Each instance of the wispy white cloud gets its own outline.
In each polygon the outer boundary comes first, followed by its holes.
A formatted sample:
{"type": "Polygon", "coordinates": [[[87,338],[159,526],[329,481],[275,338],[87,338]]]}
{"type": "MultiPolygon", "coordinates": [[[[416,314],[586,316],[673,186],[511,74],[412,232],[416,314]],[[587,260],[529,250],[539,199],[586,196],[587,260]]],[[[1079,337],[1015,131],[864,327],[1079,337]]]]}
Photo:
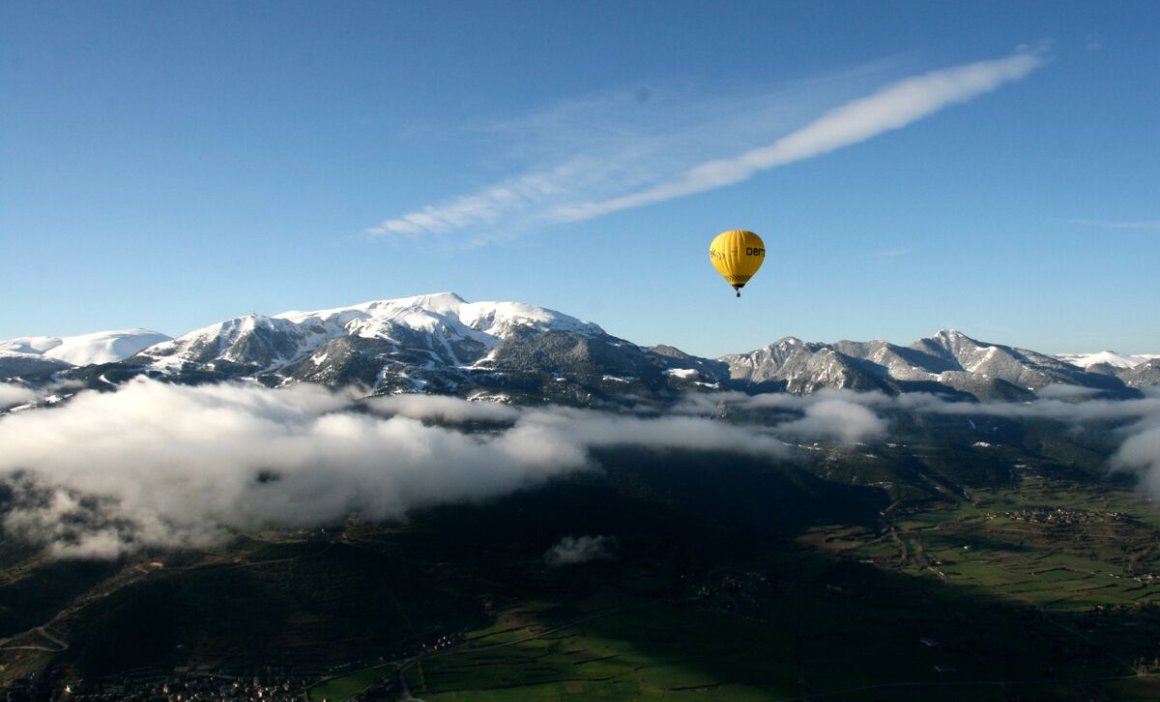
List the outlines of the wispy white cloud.
{"type": "Polygon", "coordinates": [[[1042,52],[1022,50],[1006,58],[979,62],[933,72],[896,82],[871,95],[852,101],[829,112],[802,128],[766,146],[748,151],[734,157],[705,162],[687,171],[683,177],[634,193],[560,211],[563,219],[578,220],[589,219],[622,210],[713,190],[745,181],[766,170],[822,155],[908,125],[951,105],[968,101],[1012,81],[1023,78],[1046,62],[1042,52]]]}
{"type": "Polygon", "coordinates": [[[587,220],[622,210],[663,202],[743,182],[766,170],[819,156],[906,126],[952,105],[966,102],[1027,76],[1048,61],[1043,48],[1021,48],[1009,56],[952,67],[900,80],[822,114],[800,128],[757,148],[746,146],[771,137],[800,115],[788,111],[814,105],[824,90],[817,85],[795,87],[792,95],[766,95],[725,102],[716,97],[700,101],[664,97],[642,101],[638,91],[611,99],[566,105],[518,125],[542,139],[547,124],[569,136],[556,139],[548,150],[550,167],[531,168],[525,174],[389,219],[367,230],[372,235],[408,235],[439,234],[523,222],[554,223],[587,220]]]}
{"type": "Polygon", "coordinates": [[[501,223],[505,230],[529,224],[554,221],[556,210],[595,198],[603,198],[643,187],[719,153],[740,150],[770,138],[786,125],[802,118],[799,111],[837,85],[865,79],[861,73],[818,79],[814,85],[762,90],[752,94],[709,93],[684,86],[666,86],[647,91],[627,91],[564,102],[542,112],[477,128],[478,136],[496,151],[492,168],[509,170],[519,174],[385,221],[367,230],[370,235],[410,236],[496,229],[501,223]]]}
{"type": "Polygon", "coordinates": [[[476,193],[456,198],[446,203],[429,206],[383,223],[367,231],[372,234],[393,234],[412,235],[426,233],[443,233],[475,226],[494,224],[502,219],[525,212],[568,192],[567,182],[578,172],[575,167],[563,166],[550,171],[532,173],[494,185],[476,193]]]}
{"type": "Polygon", "coordinates": [[[544,554],[544,559],[547,564],[553,566],[560,566],[581,564],[596,560],[604,560],[613,558],[613,549],[616,543],[614,539],[604,536],[586,536],[577,537],[565,536],[544,554]]]}
{"type": "Polygon", "coordinates": [[[874,255],[878,258],[897,258],[907,256],[911,253],[911,248],[906,247],[897,248],[888,250],[880,251],[874,255]]]}
{"type": "Polygon", "coordinates": [[[1160,233],[1160,220],[1108,220],[1086,219],[1074,219],[1068,221],[1071,225],[1102,229],[1119,230],[1130,230],[1160,233]]]}

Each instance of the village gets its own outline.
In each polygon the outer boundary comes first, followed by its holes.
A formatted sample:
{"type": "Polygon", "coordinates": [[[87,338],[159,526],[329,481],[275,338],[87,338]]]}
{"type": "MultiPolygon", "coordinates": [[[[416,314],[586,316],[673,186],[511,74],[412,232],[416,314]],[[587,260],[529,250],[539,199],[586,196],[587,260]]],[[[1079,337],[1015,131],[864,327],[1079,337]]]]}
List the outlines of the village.
{"type": "Polygon", "coordinates": [[[212,700],[216,702],[299,702],[309,682],[301,678],[284,673],[271,673],[264,676],[230,676],[223,673],[179,670],[167,676],[160,676],[154,671],[131,672],[96,682],[63,682],[38,676],[29,677],[16,682],[7,692],[6,702],[72,701],[101,702],[123,701],[134,702],[195,702],[212,700]]]}
{"type": "Polygon", "coordinates": [[[1081,524],[1111,522],[1130,522],[1133,518],[1129,515],[1118,511],[1102,512],[1094,512],[1061,507],[1038,506],[1003,513],[989,512],[985,515],[986,520],[1003,519],[1038,524],[1057,526],[1067,526],[1081,524]]]}
{"type": "Polygon", "coordinates": [[[396,686],[396,677],[388,670],[402,670],[410,663],[463,641],[463,631],[435,636],[390,660],[383,657],[364,659],[313,671],[304,666],[263,666],[241,672],[205,665],[195,667],[178,666],[169,671],[148,668],[131,671],[97,681],[68,680],[56,675],[35,675],[18,680],[5,690],[4,702],[299,702],[310,698],[310,690],[330,680],[377,668],[382,669],[384,679],[371,687],[370,691],[389,694],[396,686]]]}

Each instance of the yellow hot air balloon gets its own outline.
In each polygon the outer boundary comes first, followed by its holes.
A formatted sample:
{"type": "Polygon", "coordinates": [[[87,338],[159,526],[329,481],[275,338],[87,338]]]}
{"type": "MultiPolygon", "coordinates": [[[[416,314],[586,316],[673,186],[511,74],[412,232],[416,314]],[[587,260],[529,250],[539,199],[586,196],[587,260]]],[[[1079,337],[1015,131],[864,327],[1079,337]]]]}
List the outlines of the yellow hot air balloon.
{"type": "Polygon", "coordinates": [[[717,235],[710,244],[709,251],[711,262],[716,269],[732,286],[740,298],[740,290],[761,267],[765,257],[765,244],[755,232],[744,230],[729,230],[717,235]]]}

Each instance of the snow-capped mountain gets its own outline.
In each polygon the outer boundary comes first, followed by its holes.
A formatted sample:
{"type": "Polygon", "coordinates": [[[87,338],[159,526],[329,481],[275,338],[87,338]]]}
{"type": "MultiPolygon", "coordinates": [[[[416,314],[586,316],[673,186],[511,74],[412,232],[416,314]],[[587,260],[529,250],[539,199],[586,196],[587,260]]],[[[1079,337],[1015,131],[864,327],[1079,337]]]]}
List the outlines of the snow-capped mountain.
{"type": "Polygon", "coordinates": [[[0,375],[18,375],[121,361],[150,346],[170,339],[168,335],[145,329],[136,329],[109,331],[66,337],[45,336],[16,338],[0,342],[0,375]]]}
{"type": "Polygon", "coordinates": [[[415,344],[424,347],[431,363],[470,365],[495,348],[504,339],[521,331],[554,331],[598,335],[604,332],[597,326],[551,310],[516,302],[490,302],[470,303],[451,292],[369,302],[352,306],[312,312],[287,312],[273,316],[250,315],[200,329],[145,350],[138,358],[159,369],[179,368],[186,364],[211,364],[230,363],[254,366],[256,371],[274,370],[307,358],[316,366],[325,362],[331,341],[350,338],[386,342],[395,351],[415,344]]]}
{"type": "Polygon", "coordinates": [[[1105,374],[1091,373],[1053,357],[1033,351],[979,341],[954,330],[943,330],[903,348],[885,341],[858,342],[842,341],[832,344],[806,343],[794,338],[785,338],[767,347],[745,354],[730,355],[722,358],[729,366],[731,379],[749,385],[809,394],[826,386],[859,390],[879,389],[889,392],[954,390],[980,398],[1018,398],[1028,396],[1044,386],[1059,383],[1110,391],[1123,390],[1123,381],[1105,374]]]}
{"type": "MultiPolygon", "coordinates": [[[[573,399],[600,395],[604,386],[629,388],[644,383],[653,391],[691,379],[688,375],[666,376],[670,368],[688,368],[694,381],[703,379],[694,372],[699,363],[652,352],[606,334],[599,326],[552,310],[517,302],[468,302],[451,292],[373,302],[313,312],[288,312],[273,316],[252,315],[222,322],[146,349],[127,361],[152,373],[191,380],[249,376],[270,385],[301,381],[332,385],[359,384],[380,393],[422,391],[468,395],[484,393],[529,398],[573,399]]],[[[702,362],[704,367],[720,374],[724,367],[702,362]]]]}
{"type": "Polygon", "coordinates": [[[385,354],[407,353],[421,357],[412,359],[419,365],[467,366],[479,362],[505,339],[520,332],[574,332],[590,336],[604,334],[598,326],[551,310],[515,302],[490,302],[470,303],[451,292],[369,302],[346,307],[311,312],[291,311],[273,316],[250,315],[200,329],[143,351],[135,360],[144,361],[157,370],[179,369],[190,364],[218,365],[231,364],[250,366],[254,372],[274,371],[305,362],[316,367],[324,365],[339,341],[345,349],[350,344],[380,346],[385,354]]]}

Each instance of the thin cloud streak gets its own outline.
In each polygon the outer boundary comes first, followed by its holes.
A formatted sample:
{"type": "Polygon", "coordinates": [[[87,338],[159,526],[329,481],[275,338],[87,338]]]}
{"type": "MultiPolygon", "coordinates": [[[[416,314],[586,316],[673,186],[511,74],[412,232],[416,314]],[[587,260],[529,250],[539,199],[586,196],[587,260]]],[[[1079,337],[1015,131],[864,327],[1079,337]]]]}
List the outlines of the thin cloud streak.
{"type": "Polygon", "coordinates": [[[504,182],[474,194],[458,198],[444,205],[430,206],[395,219],[385,221],[381,225],[367,230],[369,234],[379,235],[390,234],[415,235],[425,233],[444,233],[473,226],[494,224],[501,219],[530,209],[564,192],[569,178],[576,173],[573,167],[561,167],[554,170],[529,174],[522,177],[504,182]]]}
{"type": "MultiPolygon", "coordinates": [[[[762,147],[745,150],[732,158],[704,158],[742,145],[720,135],[748,131],[752,136],[767,135],[786,115],[761,100],[746,101],[757,125],[738,125],[745,115],[716,116],[703,105],[654,106],[650,115],[666,117],[651,121],[647,130],[634,122],[641,114],[603,105],[623,124],[608,124],[565,146],[570,151],[553,155],[557,163],[441,203],[433,204],[387,220],[365,231],[372,236],[418,236],[487,228],[503,222],[506,228],[517,222],[559,223],[589,220],[618,211],[648,205],[734,185],[770,169],[819,156],[904,127],[952,105],[967,102],[1009,83],[1022,79],[1048,62],[1044,49],[1020,49],[1008,57],[958,66],[904,79],[827,112],[805,126],[762,147]],[[698,114],[693,122],[674,120],[673,114],[698,114]],[[667,174],[684,171],[676,180],[666,180],[667,174]]],[[[584,108],[575,108],[549,118],[565,125],[597,122],[584,108]]],[[[782,104],[810,102],[809,94],[778,95],[782,104]]]]}
{"type": "Polygon", "coordinates": [[[813,122],[765,147],[751,150],[736,157],[703,163],[687,172],[682,178],[636,193],[561,211],[560,218],[567,220],[587,220],[614,212],[713,190],[746,181],[763,171],[819,156],[906,126],[951,105],[965,102],[992,91],[1004,84],[1023,78],[1047,62],[1042,51],[1021,50],[1006,58],[979,62],[937,71],[899,81],[869,96],[855,100],[831,111],[813,122]]]}
{"type": "Polygon", "coordinates": [[[1082,219],[1073,219],[1068,222],[1073,225],[1103,229],[1118,230],[1130,230],[1160,233],[1160,220],[1104,220],[1082,219]]]}
{"type": "Polygon", "coordinates": [[[904,257],[911,254],[911,249],[904,247],[902,248],[892,249],[878,252],[875,256],[876,258],[887,259],[904,257]]]}
{"type": "Polygon", "coordinates": [[[548,221],[555,209],[644,187],[705,158],[766,140],[785,125],[801,119],[800,113],[832,84],[865,79],[861,72],[814,80],[811,84],[762,91],[754,94],[712,94],[682,86],[665,86],[642,102],[635,92],[622,92],[563,102],[548,110],[514,120],[489,124],[479,129],[483,138],[506,157],[534,164],[519,175],[384,222],[365,231],[368,235],[403,237],[471,230],[476,240],[487,241],[494,238],[500,221],[505,232],[548,221]],[[731,111],[720,110],[722,102],[735,106],[731,111]]]}

